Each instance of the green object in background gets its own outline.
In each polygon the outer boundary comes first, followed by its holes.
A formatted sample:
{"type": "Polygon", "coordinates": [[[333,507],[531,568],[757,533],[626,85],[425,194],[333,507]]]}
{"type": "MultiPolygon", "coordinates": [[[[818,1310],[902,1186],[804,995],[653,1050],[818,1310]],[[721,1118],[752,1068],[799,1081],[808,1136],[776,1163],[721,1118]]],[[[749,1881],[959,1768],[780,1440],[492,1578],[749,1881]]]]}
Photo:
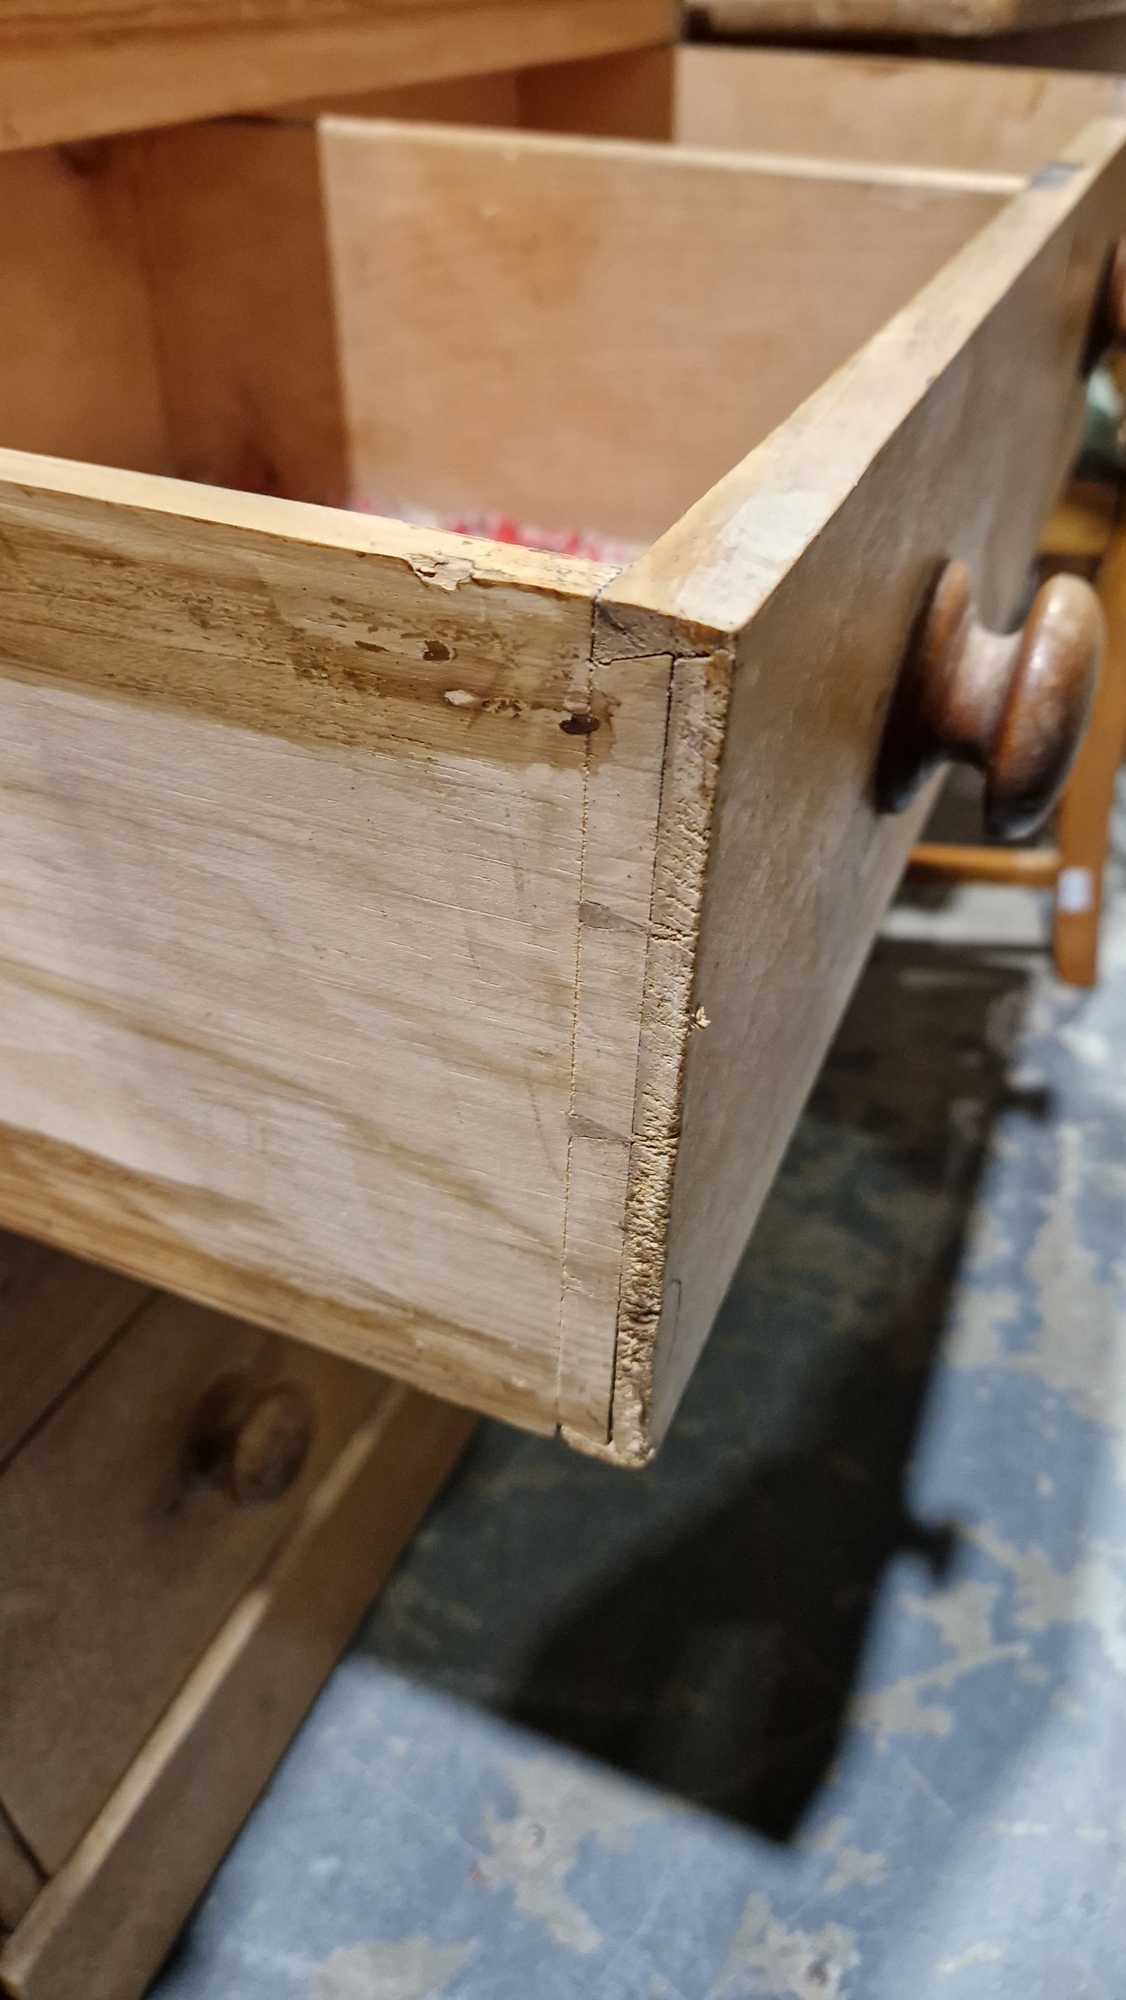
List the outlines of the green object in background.
{"type": "Polygon", "coordinates": [[[1120,479],[1126,472],[1126,448],[1122,440],[1122,429],[1126,413],[1126,403],[1113,377],[1106,368],[1099,366],[1092,372],[1087,389],[1084,435],[1076,470],[1077,477],[1096,479],[1120,479]]]}

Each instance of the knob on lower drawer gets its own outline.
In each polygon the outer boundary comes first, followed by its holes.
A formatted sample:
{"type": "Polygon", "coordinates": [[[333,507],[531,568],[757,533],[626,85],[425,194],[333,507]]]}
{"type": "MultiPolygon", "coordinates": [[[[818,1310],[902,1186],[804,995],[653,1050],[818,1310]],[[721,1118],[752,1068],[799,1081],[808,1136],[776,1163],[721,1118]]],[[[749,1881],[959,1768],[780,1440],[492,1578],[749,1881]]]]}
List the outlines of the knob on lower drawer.
{"type": "Polygon", "coordinates": [[[1021,630],[1003,637],[987,631],[976,620],[968,569],[962,562],[947,563],[912,635],[891,706],[877,773],[877,803],[881,811],[901,811],[938,763],[948,760],[968,762],[984,771],[986,826],[994,837],[1013,840],[1033,831],[1052,808],[1078,750],[1093,698],[1105,633],[1102,609],[1090,585],[1071,575],[1056,575],[1040,588],[1021,630]]]}
{"type": "Polygon", "coordinates": [[[190,1485],[220,1487],[241,1507],[264,1506],[280,1498],[295,1481],[305,1461],[312,1438],[313,1420],[309,1398],[300,1386],[283,1382],[262,1391],[247,1375],[231,1373],[215,1382],[198,1403],[189,1427],[183,1468],[190,1485]]]}

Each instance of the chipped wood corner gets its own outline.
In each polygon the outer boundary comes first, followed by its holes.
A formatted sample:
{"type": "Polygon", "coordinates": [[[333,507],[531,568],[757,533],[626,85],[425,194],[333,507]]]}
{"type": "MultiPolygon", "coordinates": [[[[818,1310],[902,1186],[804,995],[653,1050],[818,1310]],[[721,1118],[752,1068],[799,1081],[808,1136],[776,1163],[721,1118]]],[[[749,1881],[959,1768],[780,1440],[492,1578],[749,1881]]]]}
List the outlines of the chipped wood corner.
{"type": "Polygon", "coordinates": [[[616,811],[636,755],[637,788],[627,824],[634,838],[643,824],[650,828],[644,878],[633,884],[632,901],[609,904],[598,895],[600,872],[613,872],[613,830],[589,768],[579,935],[574,1083],[560,1364],[559,1428],[566,1442],[585,1453],[626,1467],[643,1467],[655,1453],[648,1421],[657,1339],[664,1302],[664,1269],[688,1047],[696,1026],[695,967],[713,818],[735,652],[728,634],[654,609],[613,603],[611,583],[593,605],[591,687],[616,704],[619,721],[627,698],[635,702],[634,738],[620,747],[627,774],[614,778],[616,811]],[[613,951],[617,978],[632,975],[636,990],[634,1039],[618,1078],[618,1090],[632,1086],[632,1104],[593,1123],[583,1086],[595,1063],[585,1057],[585,1041],[606,1028],[592,1016],[602,996],[608,952],[613,951]],[[567,1302],[590,1287],[577,1267],[595,1226],[588,1211],[595,1197],[614,1209],[600,1220],[609,1255],[603,1266],[604,1301],[612,1317],[600,1400],[590,1398],[590,1352],[579,1355],[567,1302]],[[585,1408],[568,1399],[568,1378],[582,1366],[585,1408]],[[604,1161],[619,1132],[617,1174],[611,1178],[604,1161]],[[594,1136],[602,1141],[597,1167],[583,1156],[594,1136]],[[648,694],[648,728],[640,718],[648,694]]]}

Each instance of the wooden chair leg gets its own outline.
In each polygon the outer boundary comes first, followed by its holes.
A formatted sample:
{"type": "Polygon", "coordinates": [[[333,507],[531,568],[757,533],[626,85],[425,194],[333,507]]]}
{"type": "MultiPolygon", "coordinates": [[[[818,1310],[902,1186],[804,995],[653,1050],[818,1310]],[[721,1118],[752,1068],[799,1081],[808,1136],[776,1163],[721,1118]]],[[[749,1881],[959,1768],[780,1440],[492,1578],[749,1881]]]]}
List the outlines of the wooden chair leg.
{"type": "Polygon", "coordinates": [[[1053,948],[1056,971],[1066,983],[1087,987],[1096,984],[1102,888],[1116,778],[1126,744],[1126,524],[1119,522],[1097,575],[1097,587],[1108,622],[1107,646],[1093,713],[1075,766],[1056,811],[1056,835],[1060,858],[1056,889],[1053,948]]]}

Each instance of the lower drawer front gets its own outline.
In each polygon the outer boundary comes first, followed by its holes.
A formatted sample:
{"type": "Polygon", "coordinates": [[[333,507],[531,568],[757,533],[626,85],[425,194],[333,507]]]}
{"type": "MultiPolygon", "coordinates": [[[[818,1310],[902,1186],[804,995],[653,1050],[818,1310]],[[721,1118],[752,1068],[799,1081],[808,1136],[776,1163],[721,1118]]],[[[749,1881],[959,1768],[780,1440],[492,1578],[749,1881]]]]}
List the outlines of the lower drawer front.
{"type": "MultiPolygon", "coordinates": [[[[327,1355],[175,1299],[141,1294],[133,1317],[0,1474],[0,1805],[45,1874],[57,1871],[187,1676],[213,1634],[283,1540],[320,1477],[389,1389],[386,1380],[327,1355]]],[[[100,1280],[104,1311],[122,1281],[54,1256],[58,1286],[83,1276],[88,1306],[100,1280]]],[[[31,1323],[4,1358],[36,1365],[36,1327],[31,1323]]]]}

